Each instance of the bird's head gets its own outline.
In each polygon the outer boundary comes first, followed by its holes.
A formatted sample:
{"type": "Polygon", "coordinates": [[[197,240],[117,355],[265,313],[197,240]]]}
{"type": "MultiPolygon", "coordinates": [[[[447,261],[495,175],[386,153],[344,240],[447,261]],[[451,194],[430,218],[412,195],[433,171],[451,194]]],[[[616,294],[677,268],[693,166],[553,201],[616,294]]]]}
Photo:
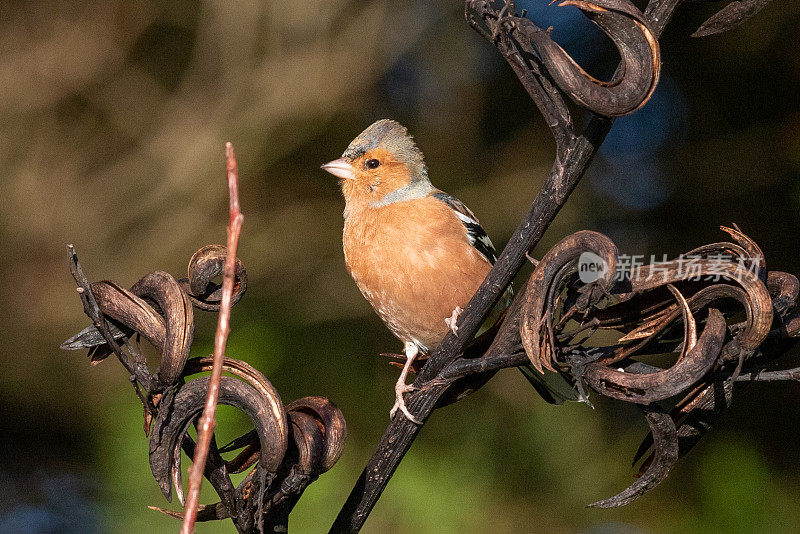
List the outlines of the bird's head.
{"type": "Polygon", "coordinates": [[[322,165],[323,169],[340,178],[343,193],[347,204],[345,214],[354,210],[380,207],[391,203],[421,196],[432,190],[428,177],[422,154],[405,127],[392,120],[385,119],[375,122],[355,138],[344,152],[341,158],[322,165]]]}

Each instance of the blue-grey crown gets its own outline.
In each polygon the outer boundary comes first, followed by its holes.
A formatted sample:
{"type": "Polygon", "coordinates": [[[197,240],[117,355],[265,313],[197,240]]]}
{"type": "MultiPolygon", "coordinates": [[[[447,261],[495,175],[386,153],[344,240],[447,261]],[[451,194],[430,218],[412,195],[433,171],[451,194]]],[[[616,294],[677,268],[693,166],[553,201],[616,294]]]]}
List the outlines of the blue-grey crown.
{"type": "Polygon", "coordinates": [[[427,179],[427,169],[424,163],[423,154],[415,144],[413,139],[408,133],[407,129],[394,120],[382,119],[372,124],[355,138],[341,156],[352,161],[373,148],[383,148],[391,152],[397,160],[408,165],[412,181],[427,179]]]}

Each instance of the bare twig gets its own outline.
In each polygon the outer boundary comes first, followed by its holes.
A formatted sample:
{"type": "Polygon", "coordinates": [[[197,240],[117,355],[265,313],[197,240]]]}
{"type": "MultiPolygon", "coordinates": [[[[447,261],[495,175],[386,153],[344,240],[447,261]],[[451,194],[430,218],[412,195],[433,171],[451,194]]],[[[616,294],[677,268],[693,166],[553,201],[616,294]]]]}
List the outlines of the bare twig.
{"type": "Polygon", "coordinates": [[[215,414],[219,392],[219,386],[222,374],[222,367],[226,344],[230,329],[230,315],[235,276],[235,263],[239,238],[243,220],[243,216],[240,210],[238,192],[238,170],[232,143],[226,143],[226,164],[230,201],[230,218],[227,235],[227,255],[223,272],[223,292],[215,338],[214,361],[205,406],[198,427],[198,441],[190,472],[188,492],[184,518],[181,530],[181,534],[189,534],[193,532],[198,506],[200,492],[204,470],[215,425],[215,414]]]}
{"type": "Polygon", "coordinates": [[[139,390],[136,386],[136,381],[149,391],[152,387],[152,379],[145,362],[132,360],[115,339],[109,328],[109,324],[103,316],[100,310],[89,282],[82,269],[73,244],[68,244],[67,248],[70,264],[70,270],[77,285],[77,289],[84,307],[84,311],[91,319],[96,328],[130,375],[138,396],[142,399],[145,406],[149,408],[148,404],[141,396],[139,390]]]}
{"type": "MultiPolygon", "coordinates": [[[[204,474],[216,491],[221,500],[220,504],[225,511],[225,517],[230,517],[240,532],[246,532],[247,517],[243,517],[242,511],[238,505],[236,495],[235,487],[232,482],[227,467],[212,439],[213,446],[209,448],[209,457],[204,470],[204,474]]],[[[194,457],[197,450],[195,442],[188,434],[184,434],[181,446],[187,456],[194,457]]],[[[198,513],[211,507],[198,505],[198,513]]],[[[186,515],[182,512],[179,519],[185,519],[186,515]]],[[[196,520],[202,520],[199,513],[196,520]]]]}

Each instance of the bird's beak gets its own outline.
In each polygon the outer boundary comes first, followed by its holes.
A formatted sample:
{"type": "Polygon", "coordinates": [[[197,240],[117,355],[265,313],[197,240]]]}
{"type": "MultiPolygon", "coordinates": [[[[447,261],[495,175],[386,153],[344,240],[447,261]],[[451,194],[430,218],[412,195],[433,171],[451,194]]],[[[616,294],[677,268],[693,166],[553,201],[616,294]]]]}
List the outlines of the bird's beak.
{"type": "Polygon", "coordinates": [[[342,179],[355,180],[355,169],[344,157],[324,164],[320,167],[324,170],[342,179]]]}

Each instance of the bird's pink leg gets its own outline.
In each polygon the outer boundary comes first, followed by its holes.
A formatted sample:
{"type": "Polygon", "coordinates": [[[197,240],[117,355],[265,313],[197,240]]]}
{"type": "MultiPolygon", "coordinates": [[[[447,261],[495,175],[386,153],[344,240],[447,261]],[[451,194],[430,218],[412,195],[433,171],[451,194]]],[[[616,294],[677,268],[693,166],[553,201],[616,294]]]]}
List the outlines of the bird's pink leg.
{"type": "Polygon", "coordinates": [[[457,323],[458,318],[463,310],[460,306],[456,306],[452,313],[451,317],[445,318],[445,322],[454,334],[457,335],[458,328],[457,323]]]}
{"type": "Polygon", "coordinates": [[[423,424],[418,420],[407,410],[403,396],[407,392],[417,389],[412,385],[406,384],[407,375],[414,360],[418,354],[419,348],[414,342],[405,342],[405,353],[407,360],[395,386],[396,398],[395,403],[390,412],[390,418],[394,417],[395,413],[399,410],[412,422],[416,424],[423,424]]]}

